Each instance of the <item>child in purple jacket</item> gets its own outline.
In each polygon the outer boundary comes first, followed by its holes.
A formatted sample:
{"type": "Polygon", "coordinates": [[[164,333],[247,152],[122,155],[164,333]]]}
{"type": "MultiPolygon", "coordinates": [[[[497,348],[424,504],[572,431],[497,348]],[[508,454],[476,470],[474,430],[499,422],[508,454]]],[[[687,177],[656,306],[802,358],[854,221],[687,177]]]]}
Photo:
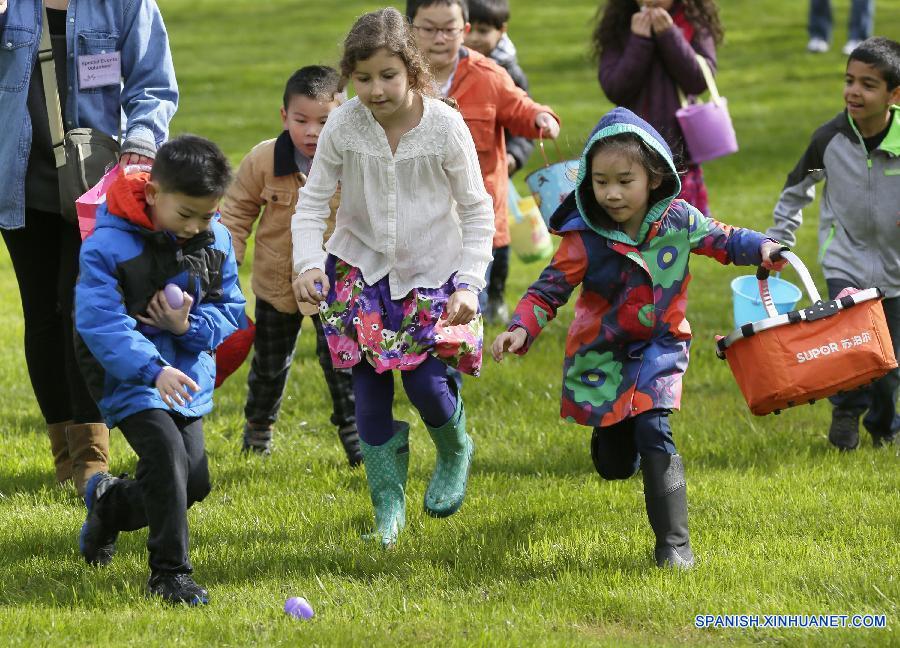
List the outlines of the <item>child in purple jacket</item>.
{"type": "Polygon", "coordinates": [[[524,353],[580,284],[581,290],[567,337],[563,373],[561,417],[592,428],[591,454],[597,471],[605,479],[628,479],[641,467],[648,519],[656,537],[655,558],[658,566],[686,569],[695,564],[688,533],[686,489],[683,462],[675,447],[667,416],[680,406],[682,377],[687,367],[691,333],[686,317],[689,254],[703,254],[725,264],[777,266],[770,257],[781,245],[755,231],[726,225],[706,217],[691,205],[676,198],[681,188],[668,145],[652,127],[627,109],[618,108],[604,116],[585,145],[575,189],[551,218],[550,225],[563,239],[554,258],[518,304],[507,332],[498,335],[491,348],[497,362],[505,352],[524,353]]]}
{"type": "Polygon", "coordinates": [[[708,88],[696,58],[698,54],[706,60],[712,72],[716,71],[716,45],[722,41],[723,33],[715,0],[608,0],[593,35],[593,49],[599,64],[599,81],[604,94],[616,105],[628,108],[647,121],[663,136],[673,152],[675,159],[686,163],[687,172],[683,175],[681,197],[709,216],[708,198],[700,166],[692,162],[675,114],[680,107],[679,88],[684,95],[699,95],[708,88]]]}

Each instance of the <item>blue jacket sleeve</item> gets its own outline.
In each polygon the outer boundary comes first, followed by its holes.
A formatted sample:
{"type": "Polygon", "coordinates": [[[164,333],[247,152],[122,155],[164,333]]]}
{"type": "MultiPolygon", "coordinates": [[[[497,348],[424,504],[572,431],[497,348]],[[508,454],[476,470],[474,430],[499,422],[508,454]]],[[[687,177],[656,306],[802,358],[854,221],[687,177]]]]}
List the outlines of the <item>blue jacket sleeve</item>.
{"type": "Polygon", "coordinates": [[[228,252],[222,267],[222,290],[219,296],[212,299],[208,298],[194,307],[189,317],[190,328],[185,334],[174,338],[180,346],[186,350],[199,353],[205,351],[214,350],[229,336],[239,328],[246,301],[239,287],[237,265],[230,235],[224,226],[217,224],[227,241],[228,252]]]}
{"type": "Polygon", "coordinates": [[[121,295],[111,261],[101,250],[99,241],[92,238],[86,241],[80,253],[80,274],[75,290],[75,322],[78,332],[92,354],[108,373],[118,380],[153,385],[160,370],[167,365],[154,345],[136,329],[137,321],[127,314],[121,295]]]}
{"type": "Polygon", "coordinates": [[[768,238],[763,234],[751,229],[731,226],[707,217],[691,205],[689,214],[694,224],[689,230],[691,252],[713,258],[723,264],[748,265],[758,265],[762,262],[761,245],[768,238]]]}
{"type": "Polygon", "coordinates": [[[167,33],[157,4],[152,0],[135,0],[128,4],[124,21],[124,32],[121,37],[123,87],[121,97],[121,104],[126,120],[123,153],[136,152],[153,157],[156,149],[167,139],[169,125],[178,105],[178,88],[167,33]]]}

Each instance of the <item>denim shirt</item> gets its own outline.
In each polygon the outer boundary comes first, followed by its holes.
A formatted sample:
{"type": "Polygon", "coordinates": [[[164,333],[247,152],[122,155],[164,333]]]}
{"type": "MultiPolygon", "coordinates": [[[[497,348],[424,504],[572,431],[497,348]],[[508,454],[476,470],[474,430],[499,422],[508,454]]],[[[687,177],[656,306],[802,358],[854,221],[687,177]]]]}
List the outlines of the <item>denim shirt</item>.
{"type": "MultiPolygon", "coordinates": [[[[64,110],[64,128],[91,127],[115,137],[123,135],[122,151],[151,156],[167,137],[169,123],[177,108],[178,90],[165,26],[155,0],[70,0],[67,12],[67,58],[68,96],[64,110]],[[80,55],[107,53],[120,51],[123,83],[83,90],[78,87],[77,59],[80,55]]],[[[0,183],[0,230],[24,227],[24,181],[31,144],[32,127],[26,104],[28,89],[39,48],[44,13],[40,0],[17,0],[9,3],[7,10],[0,18],[0,113],[3,117],[3,131],[0,135],[0,167],[3,177],[0,183]]]]}

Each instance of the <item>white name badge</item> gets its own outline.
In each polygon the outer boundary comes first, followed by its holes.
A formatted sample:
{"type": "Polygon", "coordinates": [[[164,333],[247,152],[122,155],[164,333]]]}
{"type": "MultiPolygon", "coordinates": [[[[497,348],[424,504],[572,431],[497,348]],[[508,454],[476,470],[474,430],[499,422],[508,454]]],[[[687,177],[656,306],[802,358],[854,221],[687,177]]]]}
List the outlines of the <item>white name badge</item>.
{"type": "Polygon", "coordinates": [[[111,85],[118,85],[121,80],[121,53],[117,51],[90,55],[82,55],[78,57],[79,79],[79,88],[83,90],[111,85]]]}

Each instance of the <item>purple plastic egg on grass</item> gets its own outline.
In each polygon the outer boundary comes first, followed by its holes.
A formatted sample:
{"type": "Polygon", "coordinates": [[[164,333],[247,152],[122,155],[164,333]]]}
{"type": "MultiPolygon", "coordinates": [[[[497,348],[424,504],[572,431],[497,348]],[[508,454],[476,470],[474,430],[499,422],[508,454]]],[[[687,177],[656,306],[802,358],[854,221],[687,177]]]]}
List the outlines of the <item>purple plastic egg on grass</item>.
{"type": "Polygon", "coordinates": [[[284,606],[284,611],[291,616],[305,620],[310,619],[314,616],[314,612],[309,602],[304,597],[292,597],[287,599],[284,606]]]}

